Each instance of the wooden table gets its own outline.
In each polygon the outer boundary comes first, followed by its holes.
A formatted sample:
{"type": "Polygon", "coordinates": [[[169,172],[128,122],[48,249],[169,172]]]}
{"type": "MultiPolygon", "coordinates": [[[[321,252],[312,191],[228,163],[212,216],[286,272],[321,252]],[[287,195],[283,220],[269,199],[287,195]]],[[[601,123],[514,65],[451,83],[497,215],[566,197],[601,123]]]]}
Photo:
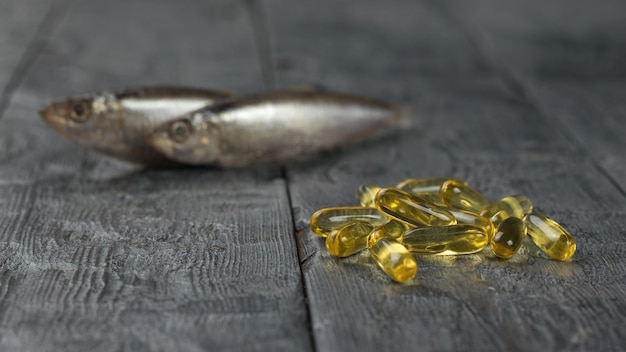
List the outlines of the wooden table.
{"type": "Polygon", "coordinates": [[[167,1],[76,1],[0,0],[0,351],[200,351],[204,350],[321,351],[464,351],[553,350],[614,351],[626,349],[626,3],[622,1],[374,1],[167,1]],[[159,83],[226,88],[244,93],[279,87],[316,85],[385,99],[413,107],[414,122],[410,129],[288,167],[245,170],[188,169],[148,170],[103,156],[61,139],[40,120],[35,111],[49,100],[96,90],[159,83]],[[364,253],[343,260],[333,259],[307,227],[311,213],[321,207],[355,204],[354,191],[364,181],[390,186],[407,177],[452,176],[462,178],[494,200],[509,194],[526,193],[540,209],[569,228],[579,244],[573,262],[547,261],[530,246],[508,262],[483,254],[456,257],[419,257],[417,278],[404,285],[392,283],[364,253]]]}

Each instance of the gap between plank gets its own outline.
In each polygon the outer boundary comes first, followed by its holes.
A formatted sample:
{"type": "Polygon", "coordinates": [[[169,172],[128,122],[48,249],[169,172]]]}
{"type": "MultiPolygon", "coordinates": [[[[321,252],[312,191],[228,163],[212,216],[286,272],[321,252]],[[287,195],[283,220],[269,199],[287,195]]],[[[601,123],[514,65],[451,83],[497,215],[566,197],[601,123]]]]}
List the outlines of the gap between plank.
{"type": "MultiPolygon", "coordinates": [[[[249,18],[253,33],[254,41],[257,53],[257,57],[261,70],[265,90],[271,90],[276,88],[276,77],[274,67],[268,20],[266,7],[262,0],[244,0],[244,4],[249,18]]],[[[292,237],[296,244],[299,270],[301,279],[303,299],[305,307],[307,327],[309,331],[310,343],[313,351],[317,351],[310,306],[308,298],[306,282],[303,268],[304,264],[300,259],[305,255],[302,251],[301,247],[298,243],[293,205],[292,199],[286,167],[280,167],[281,177],[285,183],[285,188],[290,212],[292,237]]]]}
{"type": "Polygon", "coordinates": [[[52,5],[40,23],[32,39],[28,45],[23,55],[11,75],[0,96],[0,119],[2,118],[11,101],[13,96],[21,84],[32,67],[33,67],[40,55],[46,47],[50,38],[55,31],[58,24],[62,22],[63,17],[68,13],[75,0],[65,0],[53,5],[52,5]]]}
{"type": "Polygon", "coordinates": [[[450,23],[459,33],[463,33],[470,45],[474,50],[478,58],[484,62],[505,84],[512,92],[516,94],[539,116],[555,130],[563,134],[566,139],[572,140],[574,145],[590,160],[595,169],[607,179],[619,192],[622,196],[626,197],[626,191],[619,183],[612,174],[595,159],[592,153],[569,127],[559,119],[550,119],[547,114],[529,92],[528,88],[523,80],[516,77],[510,70],[491,59],[477,39],[472,28],[463,26],[462,21],[457,18],[444,3],[436,1],[427,1],[428,5],[446,21],[450,23]]]}
{"type": "Polygon", "coordinates": [[[266,90],[271,90],[275,88],[276,82],[271,43],[266,7],[262,0],[244,0],[245,8],[249,18],[253,33],[254,42],[261,71],[264,86],[266,90]]]}
{"type": "Polygon", "coordinates": [[[302,289],[307,322],[307,326],[309,330],[310,342],[313,351],[317,351],[316,342],[314,332],[310,306],[308,298],[307,289],[303,265],[307,262],[301,260],[305,255],[298,243],[298,239],[296,235],[296,229],[295,216],[293,208],[293,204],[289,184],[289,180],[287,170],[284,166],[280,168],[281,172],[281,176],[285,182],[286,193],[288,200],[288,204],[290,211],[292,227],[292,234],[293,238],[296,243],[297,252],[302,285],[302,289]]]}

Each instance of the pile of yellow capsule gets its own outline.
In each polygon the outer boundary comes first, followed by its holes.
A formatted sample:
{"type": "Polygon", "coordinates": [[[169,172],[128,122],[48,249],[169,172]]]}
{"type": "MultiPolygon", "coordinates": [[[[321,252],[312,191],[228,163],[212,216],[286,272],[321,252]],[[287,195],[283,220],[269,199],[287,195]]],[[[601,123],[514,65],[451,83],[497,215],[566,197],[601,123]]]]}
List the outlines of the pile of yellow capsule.
{"type": "Polygon", "coordinates": [[[319,210],[312,215],[310,225],[314,233],[325,238],[326,247],[332,256],[346,257],[367,249],[376,263],[392,279],[398,282],[404,282],[413,278],[417,271],[417,264],[412,253],[423,255],[456,255],[476,253],[488,246],[497,257],[505,259],[511,258],[519,249],[527,234],[537,246],[552,259],[564,261],[572,257],[576,249],[575,241],[569,232],[550,218],[533,210],[533,203],[525,195],[512,195],[493,202],[461,181],[447,178],[429,178],[425,179],[407,179],[396,186],[383,188],[370,184],[361,185],[356,193],[361,206],[325,208],[319,210]]]}

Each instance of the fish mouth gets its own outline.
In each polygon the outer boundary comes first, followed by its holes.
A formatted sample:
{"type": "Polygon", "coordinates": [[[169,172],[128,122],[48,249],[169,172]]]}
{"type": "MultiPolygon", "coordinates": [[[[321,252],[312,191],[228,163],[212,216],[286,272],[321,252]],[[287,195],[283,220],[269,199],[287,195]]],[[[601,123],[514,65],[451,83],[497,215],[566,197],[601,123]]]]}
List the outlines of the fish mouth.
{"type": "Polygon", "coordinates": [[[146,137],[145,138],[146,143],[154,147],[154,146],[159,143],[157,141],[160,139],[158,135],[159,133],[158,131],[150,134],[146,137]]]}
{"type": "Polygon", "coordinates": [[[60,114],[57,108],[54,104],[49,104],[40,109],[39,112],[40,117],[45,121],[47,125],[60,135],[66,138],[69,138],[67,128],[67,122],[63,115],[60,114]]]}
{"type": "Polygon", "coordinates": [[[62,123],[65,119],[64,117],[67,112],[64,108],[57,103],[52,103],[45,106],[39,110],[39,114],[43,119],[49,123],[54,124],[58,124],[62,123]]]}
{"type": "Polygon", "coordinates": [[[167,139],[163,137],[162,132],[157,131],[151,134],[145,138],[145,142],[152,148],[152,150],[169,160],[173,154],[173,149],[169,143],[168,143],[167,139]]]}
{"type": "Polygon", "coordinates": [[[54,130],[58,133],[63,133],[61,128],[64,123],[63,117],[59,115],[53,105],[47,105],[40,109],[39,112],[40,117],[54,130]]]}
{"type": "Polygon", "coordinates": [[[53,114],[54,114],[53,110],[54,110],[52,106],[48,105],[45,106],[39,110],[39,114],[41,118],[47,122],[51,122],[51,121],[53,118],[53,114]]]}

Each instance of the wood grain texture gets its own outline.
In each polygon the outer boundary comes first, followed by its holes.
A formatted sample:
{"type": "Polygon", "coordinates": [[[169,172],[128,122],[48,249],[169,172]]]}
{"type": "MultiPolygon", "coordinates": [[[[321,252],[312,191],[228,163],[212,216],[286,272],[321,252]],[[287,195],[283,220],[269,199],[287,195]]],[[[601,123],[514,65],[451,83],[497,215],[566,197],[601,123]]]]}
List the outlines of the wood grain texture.
{"type": "MultiPolygon", "coordinates": [[[[626,252],[623,140],[624,81],[622,4],[608,1],[592,6],[579,1],[542,3],[475,1],[380,2],[372,1],[296,3],[282,0],[261,2],[201,1],[89,1],[67,6],[67,16],[52,16],[55,30],[45,34],[46,44],[23,65],[27,42],[11,39],[11,52],[0,51],[0,84],[16,66],[25,67],[7,110],[0,117],[0,350],[50,351],[169,350],[318,350],[323,351],[440,350],[621,350],[626,342],[626,252]],[[58,138],[34,113],[47,100],[87,91],[151,83],[187,84],[248,92],[263,88],[262,65],[268,87],[275,77],[280,86],[316,85],[377,97],[414,107],[414,126],[376,140],[285,168],[229,171],[208,169],[146,170],[99,155],[58,138]],[[530,244],[510,261],[499,261],[487,252],[463,257],[420,257],[418,277],[406,285],[393,284],[364,254],[341,260],[332,259],[308,228],[309,215],[320,207],[355,204],[355,187],[366,181],[391,186],[406,177],[453,176],[463,178],[492,199],[515,193],[526,193],[540,209],[571,230],[579,246],[572,263],[549,262],[530,244]],[[255,31],[266,25],[259,12],[268,16],[270,39],[255,31]],[[275,73],[266,66],[273,57],[275,73]]],[[[32,38],[52,3],[0,2],[0,9],[10,8],[14,16],[0,15],[1,38],[32,38]]]]}
{"type": "Polygon", "coordinates": [[[311,350],[311,344],[286,185],[278,169],[229,171],[205,169],[146,170],[100,155],[63,140],[41,122],[35,110],[50,99],[88,91],[144,83],[171,83],[246,90],[261,89],[261,74],[256,61],[251,28],[243,6],[236,2],[104,1],[78,1],[26,77],[0,122],[0,351],[108,351],[311,350]]]}
{"type": "MultiPolygon", "coordinates": [[[[435,350],[487,351],[508,350],[619,350],[626,341],[626,334],[621,327],[626,319],[626,279],[624,262],[626,231],[622,218],[626,210],[626,198],[596,166],[597,161],[556,124],[553,116],[542,113],[532,100],[512,87],[506,76],[477,50],[470,32],[434,3],[397,2],[392,6],[373,1],[359,2],[358,6],[331,2],[292,5],[286,1],[273,1],[269,10],[279,83],[287,86],[298,80],[380,97],[415,106],[415,123],[413,128],[379,140],[288,168],[287,173],[296,225],[300,257],[306,285],[316,346],[321,351],[435,350]],[[418,258],[419,271],[415,280],[405,285],[394,284],[376,267],[366,253],[341,260],[328,256],[322,241],[307,228],[310,214],[321,207],[356,204],[354,193],[358,185],[367,181],[390,186],[408,177],[452,176],[462,178],[494,200],[509,194],[526,193],[540,210],[552,216],[572,232],[580,248],[571,263],[548,261],[530,243],[510,261],[497,260],[487,251],[474,256],[418,258]]],[[[542,12],[540,6],[526,8],[533,14],[542,12]]]]}

